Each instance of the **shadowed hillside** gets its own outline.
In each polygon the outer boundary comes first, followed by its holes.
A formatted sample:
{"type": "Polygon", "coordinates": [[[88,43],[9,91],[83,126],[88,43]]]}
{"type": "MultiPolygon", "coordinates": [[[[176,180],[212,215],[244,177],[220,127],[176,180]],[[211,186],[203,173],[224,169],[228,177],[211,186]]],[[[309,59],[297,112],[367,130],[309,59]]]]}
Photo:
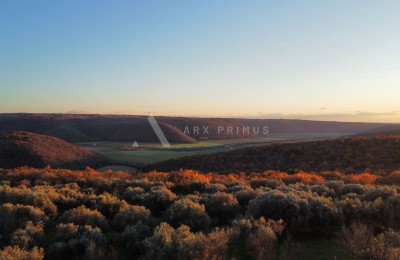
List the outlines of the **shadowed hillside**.
{"type": "Polygon", "coordinates": [[[5,132],[0,134],[0,168],[12,168],[21,166],[42,167],[49,165],[55,168],[82,169],[88,166],[93,167],[98,167],[104,165],[106,161],[103,157],[94,153],[71,144],[54,137],[47,136],[24,132],[5,132]]]}
{"type": "Polygon", "coordinates": [[[380,135],[396,135],[400,136],[400,126],[399,124],[396,124],[392,125],[388,125],[384,126],[374,129],[361,133],[361,135],[371,136],[380,135]]]}
{"type": "MultiPolygon", "coordinates": [[[[158,143],[159,140],[148,122],[148,116],[120,115],[82,115],[60,114],[0,114],[0,131],[24,131],[53,136],[71,142],[108,141],[151,142],[158,143]]],[[[172,143],[193,143],[199,140],[215,140],[249,138],[257,136],[264,136],[263,127],[268,127],[268,134],[297,133],[308,133],[317,132],[357,134],[385,126],[384,124],[331,122],[299,120],[275,119],[251,119],[205,118],[167,117],[157,117],[158,122],[168,141],[172,143]],[[203,130],[207,126],[207,133],[203,130]],[[197,126],[198,132],[194,131],[197,126]]]]}
{"type": "MultiPolygon", "coordinates": [[[[136,140],[139,142],[160,142],[147,120],[146,116],[119,116],[97,115],[79,115],[57,114],[2,114],[0,117],[0,131],[24,131],[53,136],[60,138],[69,142],[92,141],[132,141],[136,140]]],[[[163,123],[159,123],[165,135],[170,142],[183,143],[192,143],[196,141],[192,138],[182,133],[180,130],[163,123]]]]}
{"type": "Polygon", "coordinates": [[[372,171],[385,170],[393,170],[400,167],[400,138],[396,137],[383,137],[371,137],[343,138],[334,140],[290,143],[273,144],[260,147],[251,147],[229,152],[195,156],[162,162],[150,166],[149,170],[154,169],[164,171],[184,169],[193,169],[206,172],[210,171],[223,172],[257,172],[267,170],[281,170],[285,171],[292,170],[319,171],[340,170],[346,172],[361,172],[367,169],[372,171]]]}

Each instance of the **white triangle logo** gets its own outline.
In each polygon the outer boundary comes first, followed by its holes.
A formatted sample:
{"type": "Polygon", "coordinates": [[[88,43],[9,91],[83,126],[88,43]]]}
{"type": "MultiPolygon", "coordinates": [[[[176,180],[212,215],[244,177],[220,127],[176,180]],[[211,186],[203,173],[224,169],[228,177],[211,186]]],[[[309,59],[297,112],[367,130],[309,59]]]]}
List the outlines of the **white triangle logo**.
{"type": "Polygon", "coordinates": [[[133,148],[139,148],[139,143],[138,145],[137,141],[134,141],[134,143],[132,145],[133,148]]]}

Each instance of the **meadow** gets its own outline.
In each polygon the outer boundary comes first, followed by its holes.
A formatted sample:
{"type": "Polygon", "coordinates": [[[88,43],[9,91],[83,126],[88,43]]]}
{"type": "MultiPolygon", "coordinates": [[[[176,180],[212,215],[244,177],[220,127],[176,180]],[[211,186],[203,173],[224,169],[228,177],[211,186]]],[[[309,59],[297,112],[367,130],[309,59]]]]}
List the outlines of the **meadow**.
{"type": "MultiPolygon", "coordinates": [[[[189,156],[207,154],[230,151],[253,146],[259,146],[279,142],[303,141],[312,140],[322,140],[335,138],[347,135],[349,133],[324,133],[317,132],[313,133],[294,133],[270,134],[266,137],[243,138],[237,139],[216,140],[202,141],[195,143],[184,144],[180,143],[171,144],[171,147],[167,148],[162,147],[159,143],[139,143],[139,147],[133,147],[133,142],[79,142],[73,143],[79,146],[99,153],[118,164],[124,164],[120,167],[130,166],[139,167],[172,159],[177,159],[189,156]]],[[[113,169],[117,169],[115,165],[113,169]]]]}

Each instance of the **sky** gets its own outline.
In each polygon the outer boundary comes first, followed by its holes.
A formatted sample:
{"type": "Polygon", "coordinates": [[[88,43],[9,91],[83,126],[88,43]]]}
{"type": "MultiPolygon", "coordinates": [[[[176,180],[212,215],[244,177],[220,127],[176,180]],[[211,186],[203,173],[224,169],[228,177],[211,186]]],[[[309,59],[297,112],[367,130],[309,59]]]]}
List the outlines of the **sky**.
{"type": "Polygon", "coordinates": [[[0,113],[28,112],[33,113],[78,113],[192,116],[268,118],[294,118],[343,121],[392,122],[400,123],[400,1],[339,0],[335,1],[252,1],[218,0],[188,1],[82,0],[55,1],[51,0],[1,0],[0,5],[0,113]]]}

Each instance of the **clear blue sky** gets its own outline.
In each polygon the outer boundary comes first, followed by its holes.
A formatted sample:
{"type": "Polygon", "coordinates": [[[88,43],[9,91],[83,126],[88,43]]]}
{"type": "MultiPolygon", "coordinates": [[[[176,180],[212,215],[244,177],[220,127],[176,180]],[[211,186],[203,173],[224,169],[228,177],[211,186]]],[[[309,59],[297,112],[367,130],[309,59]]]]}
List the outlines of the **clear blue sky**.
{"type": "Polygon", "coordinates": [[[90,1],[76,0],[60,1],[2,0],[0,4],[0,112],[57,112],[82,111],[90,113],[110,113],[172,115],[276,117],[356,121],[400,122],[400,1],[364,1],[358,0],[318,1],[130,1],[90,1]]]}

